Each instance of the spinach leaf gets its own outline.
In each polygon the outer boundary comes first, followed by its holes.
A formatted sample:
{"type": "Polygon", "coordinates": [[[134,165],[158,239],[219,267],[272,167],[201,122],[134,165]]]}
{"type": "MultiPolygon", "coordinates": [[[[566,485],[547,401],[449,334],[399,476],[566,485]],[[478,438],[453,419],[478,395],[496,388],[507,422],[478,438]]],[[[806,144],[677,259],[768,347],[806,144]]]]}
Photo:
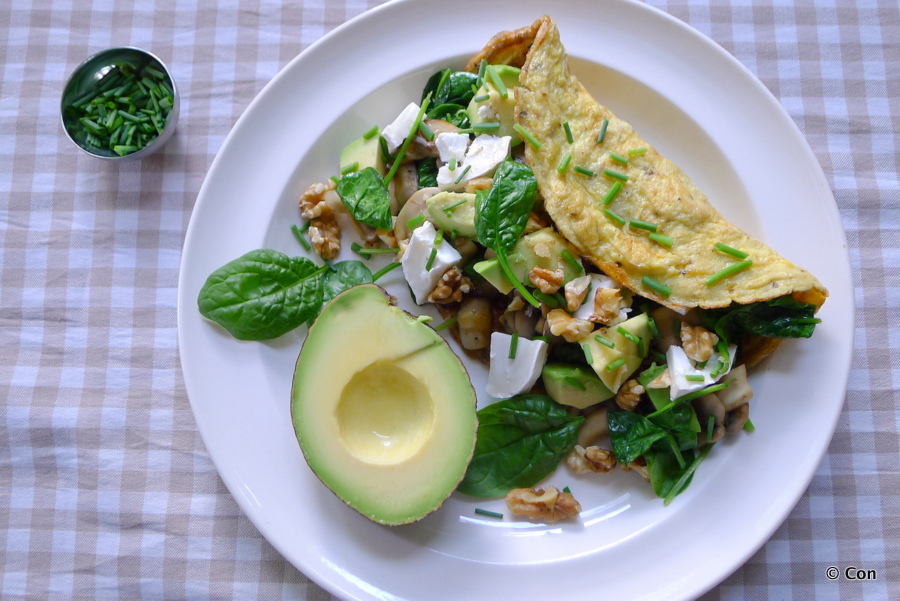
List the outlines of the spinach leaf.
{"type": "Polygon", "coordinates": [[[693,476],[693,469],[689,474],[688,471],[694,458],[692,454],[688,454],[684,457],[688,464],[684,466],[679,465],[676,456],[670,452],[659,452],[651,450],[644,454],[651,483],[655,494],[659,497],[664,498],[672,492],[676,483],[687,474],[686,478],[676,495],[688,486],[693,476]]]}
{"type": "Polygon", "coordinates": [[[468,105],[475,94],[473,87],[477,80],[477,75],[470,73],[445,69],[432,74],[422,92],[422,101],[431,93],[434,105],[449,104],[468,105]]]}
{"type": "Polygon", "coordinates": [[[458,488],[459,492],[480,497],[502,496],[514,488],[532,486],[551,473],[577,442],[577,432],[584,418],[572,416],[563,408],[545,395],[522,395],[489,405],[478,412],[479,427],[475,452],[466,474],[458,488]]]}
{"type": "Polygon", "coordinates": [[[330,269],[321,275],[322,285],[322,301],[315,315],[310,321],[314,321],[320,312],[322,307],[341,292],[357,284],[369,283],[373,282],[373,275],[369,268],[362,262],[355,260],[346,260],[332,264],[330,269]]]}
{"type": "Polygon", "coordinates": [[[391,229],[392,225],[390,206],[390,197],[386,186],[377,170],[371,166],[361,170],[344,175],[338,182],[336,186],[336,191],[352,216],[359,222],[378,229],[391,229]]]}
{"type": "Polygon", "coordinates": [[[644,454],[652,447],[653,443],[666,437],[668,431],[658,426],[642,415],[627,411],[615,411],[608,414],[609,431],[614,453],[618,462],[624,464],[628,464],[644,454]]]}
{"type": "Polygon", "coordinates": [[[430,158],[424,158],[419,160],[415,163],[417,171],[418,181],[418,188],[434,187],[438,187],[437,176],[439,169],[436,159],[430,158]]]}
{"type": "Polygon", "coordinates": [[[745,305],[733,305],[729,308],[700,311],[706,325],[715,331],[720,337],[733,342],[744,332],[772,338],[808,338],[812,336],[816,324],[822,321],[815,317],[815,305],[798,302],[789,296],[784,296],[773,300],[745,305]]]}
{"type": "Polygon", "coordinates": [[[274,250],[261,249],[250,252],[230,262],[213,272],[207,279],[198,296],[198,307],[203,316],[223,326],[236,338],[242,340],[264,340],[278,337],[300,326],[317,314],[322,302],[323,293],[320,275],[327,267],[319,268],[308,258],[290,257],[274,250]]]}
{"type": "Polygon", "coordinates": [[[513,273],[507,259],[507,255],[517,242],[521,236],[533,207],[537,189],[536,179],[531,169],[525,165],[508,158],[499,165],[494,175],[492,187],[486,191],[477,191],[476,196],[476,212],[474,222],[477,240],[484,246],[496,251],[498,263],[506,277],[527,302],[536,307],[540,307],[540,302],[536,300],[513,273]]]}
{"type": "Polygon", "coordinates": [[[657,365],[654,363],[648,368],[642,372],[638,378],[639,383],[644,387],[648,395],[656,410],[659,410],[666,406],[670,403],[670,387],[660,388],[649,388],[647,385],[667,370],[667,364],[657,365]]]}
{"type": "Polygon", "coordinates": [[[442,119],[462,129],[470,127],[470,121],[465,107],[458,104],[445,103],[436,106],[428,111],[427,119],[442,119]]]}
{"type": "Polygon", "coordinates": [[[478,191],[476,198],[476,213],[474,223],[478,241],[483,245],[505,255],[514,247],[523,232],[533,207],[537,189],[536,179],[530,167],[508,158],[497,167],[491,189],[478,191]]]}

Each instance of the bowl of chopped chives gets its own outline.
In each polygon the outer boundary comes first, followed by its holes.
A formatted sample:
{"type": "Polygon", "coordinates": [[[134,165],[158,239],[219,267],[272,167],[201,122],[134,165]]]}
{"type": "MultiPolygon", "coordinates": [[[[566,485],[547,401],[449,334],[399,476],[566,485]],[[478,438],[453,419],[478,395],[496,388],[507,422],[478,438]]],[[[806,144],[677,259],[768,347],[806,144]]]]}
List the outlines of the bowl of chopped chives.
{"type": "Polygon", "coordinates": [[[164,63],[150,52],[131,47],[119,47],[105,50],[88,58],[77,67],[64,87],[61,100],[62,123],[67,136],[83,151],[94,157],[110,160],[128,160],[146,157],[162,147],[174,132],[179,112],[179,99],[175,83],[164,63]]]}

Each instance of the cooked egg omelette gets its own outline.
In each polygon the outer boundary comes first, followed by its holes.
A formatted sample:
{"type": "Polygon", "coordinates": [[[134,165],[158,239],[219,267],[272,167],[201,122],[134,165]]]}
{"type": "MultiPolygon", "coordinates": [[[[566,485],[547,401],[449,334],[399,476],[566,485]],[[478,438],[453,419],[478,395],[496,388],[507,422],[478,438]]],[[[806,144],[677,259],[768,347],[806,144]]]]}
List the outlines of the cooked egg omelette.
{"type": "MultiPolygon", "coordinates": [[[[662,156],[627,123],[595,100],[568,70],[567,55],[554,22],[546,16],[519,32],[534,39],[524,59],[517,92],[516,121],[540,142],[540,148],[525,143],[526,159],[536,176],[545,208],[559,230],[588,260],[627,288],[682,313],[694,307],[719,308],[735,303],[746,304],[791,295],[797,300],[821,306],[828,292],[811,273],[781,257],[778,253],[728,222],[710,203],[705,194],[674,164],[662,156]],[[735,256],[716,247],[716,243],[741,251],[735,256]]],[[[519,49],[523,47],[522,36],[508,35],[519,49]]]]}

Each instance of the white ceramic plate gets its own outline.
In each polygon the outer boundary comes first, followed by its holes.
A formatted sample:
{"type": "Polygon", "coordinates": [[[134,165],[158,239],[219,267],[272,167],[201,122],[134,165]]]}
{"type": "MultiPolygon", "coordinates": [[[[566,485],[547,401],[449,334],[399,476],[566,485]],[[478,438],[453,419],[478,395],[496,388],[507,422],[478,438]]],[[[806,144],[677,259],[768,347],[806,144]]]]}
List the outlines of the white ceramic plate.
{"type": "MultiPolygon", "coordinates": [[[[387,4],[340,27],[298,56],[268,85],[240,119],[212,165],[193,212],[184,248],[179,294],[179,341],[186,386],[202,437],[227,487],[262,534],[295,566],[338,597],[358,599],[442,599],[561,598],[675,599],[697,596],[725,578],[766,541],[802,495],[827,447],[843,402],[852,345],[853,302],[847,250],[835,203],[817,161],[787,114],[763,86],[727,52],[681,22],[644,5],[623,0],[535,0],[446,3],[409,0],[387,4]],[[495,32],[525,26],[549,8],[572,58],[572,67],[591,92],[690,174],[728,218],[816,274],[831,291],[813,340],[787,342],[753,379],[756,394],[751,411],[757,430],[719,445],[702,465],[689,489],[667,508],[635,474],[619,472],[602,477],[575,477],[562,468],[550,481],[573,489],[585,510],[579,521],[551,526],[477,517],[474,507],[502,510],[502,501],[479,501],[456,494],[436,513],[414,525],[390,529],[373,524],[344,506],[309,471],[296,442],[289,417],[289,392],[293,369],[305,329],[266,343],[241,343],[199,316],[196,294],[211,271],[249,250],[264,247],[301,255],[288,226],[300,222],[295,200],[306,187],[335,173],[339,149],[374,124],[385,125],[411,100],[417,100],[426,78],[440,67],[459,66],[495,32]]],[[[412,310],[399,270],[384,282],[412,310]]],[[[483,390],[485,369],[468,363],[476,389],[483,390]]]]}

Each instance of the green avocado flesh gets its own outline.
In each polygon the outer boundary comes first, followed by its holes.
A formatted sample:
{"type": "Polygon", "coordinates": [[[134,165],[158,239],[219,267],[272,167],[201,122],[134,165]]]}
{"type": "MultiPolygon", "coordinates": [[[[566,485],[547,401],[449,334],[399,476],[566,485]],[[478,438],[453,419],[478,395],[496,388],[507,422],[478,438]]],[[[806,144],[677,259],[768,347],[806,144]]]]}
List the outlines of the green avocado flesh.
{"type": "Polygon", "coordinates": [[[475,394],[464,366],[446,343],[432,328],[394,305],[384,290],[373,284],[363,284],[344,291],[327,304],[308,333],[296,365],[292,391],[292,419],[298,442],[309,465],[323,483],[348,505],[374,522],[395,526],[416,521],[437,509],[456,487],[464,475],[473,454],[477,424],[475,394]]]}

